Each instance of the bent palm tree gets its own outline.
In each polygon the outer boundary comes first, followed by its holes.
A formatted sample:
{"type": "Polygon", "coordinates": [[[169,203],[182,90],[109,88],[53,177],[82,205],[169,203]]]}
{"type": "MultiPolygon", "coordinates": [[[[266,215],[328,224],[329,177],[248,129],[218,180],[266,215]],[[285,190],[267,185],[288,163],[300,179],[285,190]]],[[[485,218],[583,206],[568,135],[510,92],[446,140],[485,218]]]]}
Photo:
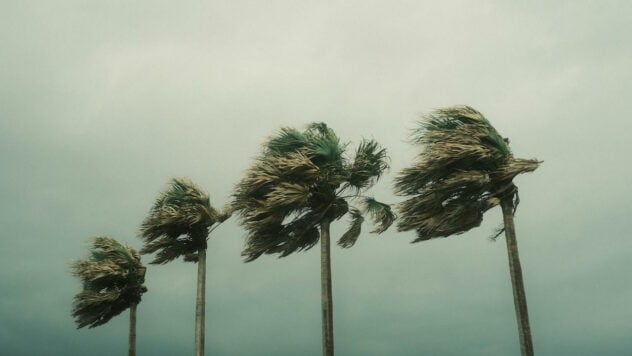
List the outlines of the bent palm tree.
{"type": "Polygon", "coordinates": [[[74,262],[71,266],[73,274],[83,283],[83,290],[74,297],[72,314],[79,329],[87,326],[91,328],[105,324],[112,318],[129,308],[130,312],[129,345],[128,350],[130,356],[135,355],[136,329],[136,309],[141,297],[147,290],[143,284],[146,268],[141,264],[139,254],[132,248],[121,244],[113,238],[105,237],[96,237],[93,242],[93,247],[88,258],[74,262]]]}
{"type": "Polygon", "coordinates": [[[141,227],[141,237],[145,243],[141,251],[142,255],[158,252],[151,264],[165,264],[181,256],[187,262],[198,262],[198,269],[196,308],[195,341],[196,356],[204,355],[206,254],[208,234],[230,216],[230,212],[220,212],[211,206],[209,195],[196,185],[186,178],[174,178],[169,183],[169,188],[159,196],[141,227]]]}
{"type": "Polygon", "coordinates": [[[442,108],[428,115],[413,134],[412,142],[425,148],[413,166],[405,169],[396,178],[395,189],[397,194],[410,197],[399,205],[400,219],[398,225],[399,231],[415,230],[418,236],[415,242],[458,234],[480,225],[485,211],[500,204],[503,212],[504,226],[496,236],[505,231],[506,235],[510,269],[522,355],[533,355],[533,350],[526,301],[515,233],[513,217],[519,201],[517,188],[512,181],[517,174],[534,171],[538,167],[539,161],[514,158],[509,148],[507,139],[503,139],[484,116],[469,106],[442,108]]]}
{"type": "Polygon", "coordinates": [[[375,183],[388,167],[386,152],[374,140],[363,140],[358,147],[353,161],[344,155],[346,144],[342,144],[334,132],[323,123],[313,123],[303,132],[290,128],[282,128],[279,133],[264,144],[263,152],[246,172],[245,176],[237,186],[234,195],[233,207],[240,211],[241,223],[248,232],[246,246],[242,254],[249,263],[263,254],[279,254],[284,257],[296,251],[308,250],[321,240],[321,276],[323,324],[323,355],[333,355],[333,306],[331,290],[330,241],[329,233],[330,223],[350,212],[351,224],[349,229],[340,239],[338,244],[345,248],[353,246],[359,236],[364,213],[368,213],[379,226],[372,232],[381,233],[391,225],[395,218],[389,206],[362,194],[375,183]],[[348,200],[356,201],[357,207],[349,208],[348,200]]]}

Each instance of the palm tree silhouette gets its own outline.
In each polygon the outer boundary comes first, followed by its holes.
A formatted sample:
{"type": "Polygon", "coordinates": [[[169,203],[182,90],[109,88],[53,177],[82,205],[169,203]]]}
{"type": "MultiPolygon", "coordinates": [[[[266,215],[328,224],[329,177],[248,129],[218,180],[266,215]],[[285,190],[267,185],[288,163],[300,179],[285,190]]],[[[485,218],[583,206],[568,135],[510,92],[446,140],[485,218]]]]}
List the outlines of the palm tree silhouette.
{"type": "Polygon", "coordinates": [[[209,195],[198,186],[186,178],[175,178],[170,180],[168,189],[159,196],[141,227],[141,237],[146,243],[141,250],[141,254],[157,253],[151,264],[165,264],[182,256],[184,261],[198,263],[195,329],[195,342],[196,356],[204,356],[205,320],[205,299],[206,257],[207,241],[209,233],[230,216],[230,211],[221,212],[211,206],[209,195]]]}
{"type": "Polygon", "coordinates": [[[485,210],[501,205],[504,219],[504,226],[495,237],[504,231],[506,236],[510,270],[522,355],[533,355],[533,349],[526,300],[514,226],[514,213],[519,202],[518,191],[512,180],[517,174],[534,171],[539,165],[540,161],[514,158],[508,146],[509,141],[502,138],[482,114],[470,107],[456,106],[437,110],[426,116],[412,135],[412,142],[424,148],[412,166],[401,171],[396,179],[395,188],[397,194],[409,197],[397,207],[400,214],[398,231],[415,230],[417,235],[415,242],[462,233],[481,224],[485,210]]]}
{"type": "Polygon", "coordinates": [[[346,144],[342,144],[332,129],[323,123],[312,123],[302,132],[292,128],[283,128],[264,144],[263,151],[238,184],[234,196],[233,208],[240,212],[240,222],[248,232],[246,246],[242,254],[249,263],[263,254],[279,254],[282,258],[296,251],[308,250],[321,240],[321,292],[323,319],[323,354],[329,356],[334,354],[333,327],[333,305],[331,287],[330,241],[330,223],[350,212],[351,226],[338,242],[341,247],[347,248],[354,245],[360,234],[364,214],[368,213],[378,226],[373,232],[380,233],[386,230],[395,219],[390,206],[363,195],[379,178],[388,167],[386,152],[374,140],[363,140],[358,147],[353,161],[345,155],[346,144]],[[349,201],[354,202],[357,206],[349,208],[349,201]]]}
{"type": "Polygon", "coordinates": [[[128,308],[130,309],[130,320],[128,354],[132,356],[136,354],[136,309],[143,293],[148,289],[143,285],[146,269],[141,263],[139,254],[131,247],[123,245],[114,239],[109,237],[100,236],[95,238],[88,258],[76,261],[71,266],[73,275],[79,278],[83,285],[82,291],[75,296],[72,309],[72,314],[78,328],[88,327],[92,328],[105,324],[112,318],[128,308]]]}

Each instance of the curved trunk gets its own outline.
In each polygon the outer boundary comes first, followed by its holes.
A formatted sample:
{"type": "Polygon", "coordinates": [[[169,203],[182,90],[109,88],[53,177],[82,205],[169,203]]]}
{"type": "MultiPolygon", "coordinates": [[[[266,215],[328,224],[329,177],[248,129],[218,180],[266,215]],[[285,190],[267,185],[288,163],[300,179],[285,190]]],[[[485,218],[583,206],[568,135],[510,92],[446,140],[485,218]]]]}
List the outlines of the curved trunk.
{"type": "Polygon", "coordinates": [[[128,355],[130,356],[136,356],[136,314],[137,304],[133,302],[130,306],[130,321],[129,332],[128,355]]]}
{"type": "Polygon", "coordinates": [[[206,264],[206,250],[198,250],[198,272],[197,289],[195,329],[195,356],[203,356],[204,354],[205,319],[205,286],[206,264]]]}
{"type": "Polygon", "coordinates": [[[518,326],[521,354],[523,356],[531,356],[534,354],[528,314],[527,303],[518,251],[515,231],[513,209],[514,211],[513,197],[510,196],[502,199],[501,204],[503,215],[508,254],[510,273],[513,290],[515,309],[518,326]]]}
{"type": "Polygon", "coordinates": [[[330,236],[329,232],[330,226],[330,221],[326,219],[321,222],[321,235],[320,239],[321,243],[321,290],[322,312],[322,348],[324,356],[334,356],[333,321],[333,308],[332,291],[331,274],[330,251],[330,236]]]}

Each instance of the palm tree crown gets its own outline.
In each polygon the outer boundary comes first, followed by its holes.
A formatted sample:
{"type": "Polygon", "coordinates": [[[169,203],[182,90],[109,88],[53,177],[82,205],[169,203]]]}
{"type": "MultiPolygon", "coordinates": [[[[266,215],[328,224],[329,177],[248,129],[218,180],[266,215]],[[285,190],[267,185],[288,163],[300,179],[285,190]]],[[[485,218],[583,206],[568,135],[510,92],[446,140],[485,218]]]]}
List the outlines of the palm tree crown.
{"type": "Polygon", "coordinates": [[[503,139],[485,117],[479,112],[468,106],[457,106],[437,110],[426,116],[412,135],[413,143],[421,146],[425,149],[419,154],[414,165],[403,170],[396,179],[395,188],[397,194],[410,197],[398,206],[401,217],[398,223],[399,231],[416,230],[417,238],[414,242],[461,233],[480,225],[484,212],[500,203],[501,198],[512,196],[517,204],[517,189],[511,181],[517,174],[534,171],[540,162],[534,159],[515,159],[509,148],[507,139],[503,139]]]}
{"type": "Polygon", "coordinates": [[[112,318],[131,306],[139,303],[143,293],[147,291],[144,285],[145,267],[141,264],[139,255],[133,248],[121,244],[113,238],[107,237],[95,237],[89,258],[74,262],[71,266],[73,274],[80,279],[83,284],[83,290],[74,297],[72,313],[78,328],[86,326],[92,328],[106,323],[112,318]]]}
{"type": "Polygon", "coordinates": [[[281,258],[295,252],[313,247],[319,241],[319,224],[324,220],[337,220],[350,211],[351,227],[338,242],[341,247],[350,247],[355,243],[360,233],[364,213],[368,213],[378,226],[373,232],[380,233],[386,230],[396,218],[388,205],[361,194],[376,182],[388,167],[386,152],[373,140],[362,140],[352,160],[345,155],[346,144],[341,143],[333,130],[323,123],[311,123],[303,133],[293,128],[283,128],[266,142],[262,153],[248,170],[236,188],[233,205],[234,209],[239,210],[242,224],[248,232],[246,246],[242,254],[246,257],[246,261],[252,261],[261,255],[279,253],[281,258]],[[354,200],[357,206],[349,208],[348,199],[354,200]]]}
{"type": "Polygon", "coordinates": [[[169,188],[159,196],[151,209],[150,213],[141,225],[141,238],[146,242],[141,251],[142,255],[157,252],[152,264],[165,264],[183,255],[185,261],[198,262],[198,251],[207,249],[207,236],[214,224],[223,222],[231,214],[220,212],[211,206],[209,195],[197,185],[185,178],[174,178],[169,183],[169,188]]]}

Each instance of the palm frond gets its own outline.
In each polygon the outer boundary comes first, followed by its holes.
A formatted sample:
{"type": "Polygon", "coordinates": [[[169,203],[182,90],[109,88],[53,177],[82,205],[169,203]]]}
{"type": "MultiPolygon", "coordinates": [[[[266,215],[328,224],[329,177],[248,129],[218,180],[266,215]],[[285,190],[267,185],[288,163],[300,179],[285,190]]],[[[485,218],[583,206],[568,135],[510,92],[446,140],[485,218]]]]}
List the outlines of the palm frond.
{"type": "Polygon", "coordinates": [[[275,186],[266,196],[265,203],[268,208],[272,210],[285,209],[283,208],[297,209],[306,204],[311,196],[311,194],[308,186],[302,185],[297,183],[281,182],[275,186]]]}
{"type": "Polygon", "coordinates": [[[267,153],[274,155],[282,156],[299,150],[307,145],[307,138],[302,133],[295,129],[283,127],[277,135],[269,140],[266,145],[267,153]]]}
{"type": "Polygon", "coordinates": [[[316,165],[330,171],[340,174],[346,162],[343,155],[347,145],[341,143],[335,132],[324,123],[311,123],[305,133],[308,140],[308,144],[306,148],[306,154],[312,161],[316,165]]]}
{"type": "Polygon", "coordinates": [[[389,167],[388,160],[385,149],[381,148],[375,140],[363,140],[358,147],[355,156],[353,164],[348,169],[350,173],[348,180],[348,185],[354,187],[359,190],[364,189],[373,185],[389,167]]]}
{"type": "Polygon", "coordinates": [[[342,236],[338,241],[338,245],[344,248],[349,248],[353,246],[357,240],[361,232],[361,228],[364,218],[361,212],[355,208],[351,208],[350,211],[351,220],[351,224],[349,228],[342,236]]]}
{"type": "Polygon", "coordinates": [[[378,225],[371,233],[377,233],[379,234],[387,230],[392,224],[395,221],[396,217],[391,208],[390,205],[380,202],[370,197],[365,197],[363,200],[364,209],[370,216],[374,223],[378,225]]]}

